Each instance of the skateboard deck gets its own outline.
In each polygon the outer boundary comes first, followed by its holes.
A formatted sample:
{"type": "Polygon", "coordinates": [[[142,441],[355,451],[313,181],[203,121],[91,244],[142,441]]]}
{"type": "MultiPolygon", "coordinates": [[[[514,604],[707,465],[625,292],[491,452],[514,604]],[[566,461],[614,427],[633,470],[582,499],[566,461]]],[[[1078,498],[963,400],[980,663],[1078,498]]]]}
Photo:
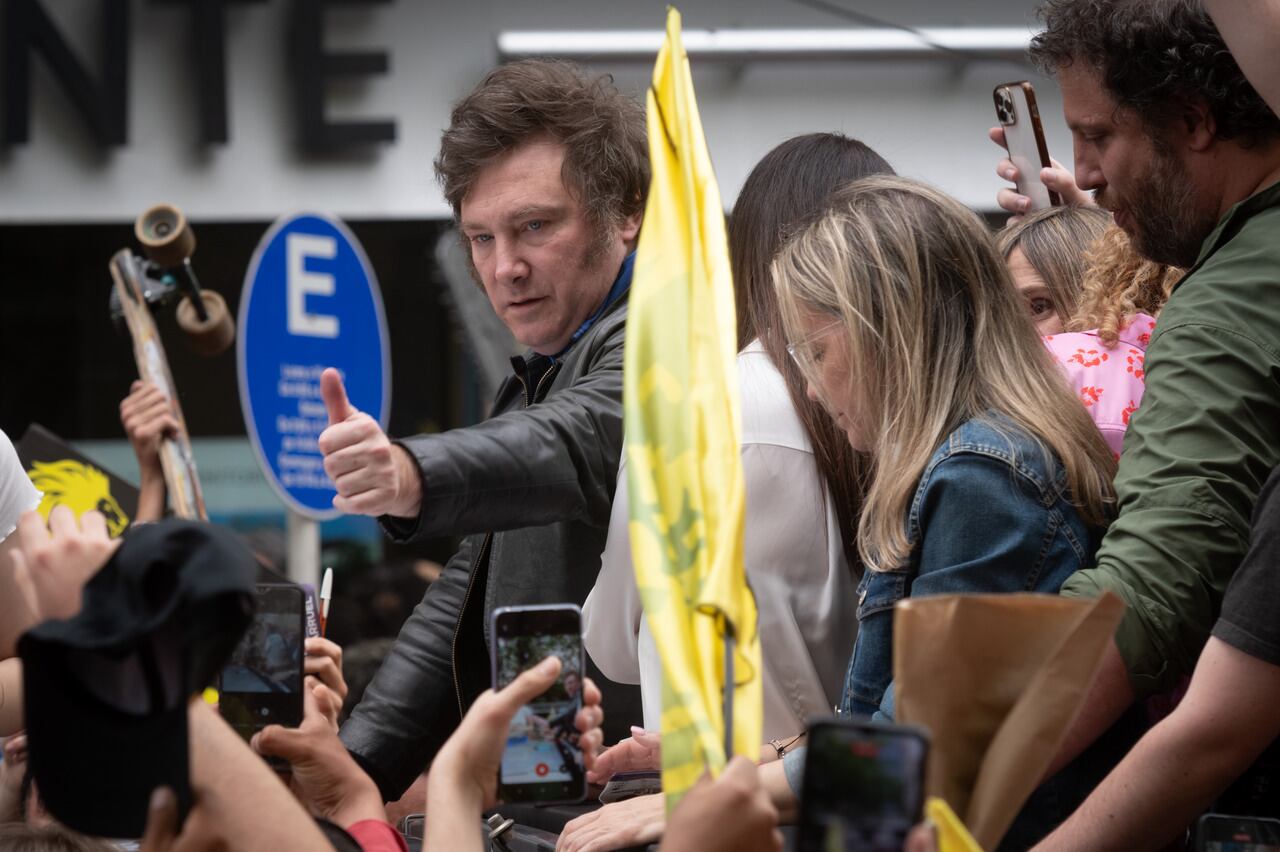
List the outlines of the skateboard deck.
{"type": "Polygon", "coordinates": [[[183,518],[207,520],[207,514],[187,429],[161,339],[142,291],[143,261],[127,249],[115,253],[109,266],[123,315],[133,343],[134,355],[140,378],[157,386],[170,402],[179,427],[175,435],[162,441],[160,455],[170,503],[174,514],[183,518]]]}

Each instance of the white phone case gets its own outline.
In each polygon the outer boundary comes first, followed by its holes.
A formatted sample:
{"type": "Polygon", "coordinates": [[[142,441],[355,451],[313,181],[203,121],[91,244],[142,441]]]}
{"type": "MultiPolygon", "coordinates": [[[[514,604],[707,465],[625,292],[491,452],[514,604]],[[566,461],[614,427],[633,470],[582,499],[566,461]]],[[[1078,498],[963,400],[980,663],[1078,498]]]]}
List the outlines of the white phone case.
{"type": "Polygon", "coordinates": [[[1034,103],[1029,101],[1023,82],[1003,84],[994,90],[997,117],[1004,129],[1006,144],[1010,159],[1019,173],[1019,178],[1016,182],[1017,192],[1030,198],[1032,202],[1032,211],[1048,208],[1054,203],[1049,191],[1039,178],[1040,170],[1050,165],[1042,138],[1038,138],[1036,131],[1037,119],[1034,103]]]}

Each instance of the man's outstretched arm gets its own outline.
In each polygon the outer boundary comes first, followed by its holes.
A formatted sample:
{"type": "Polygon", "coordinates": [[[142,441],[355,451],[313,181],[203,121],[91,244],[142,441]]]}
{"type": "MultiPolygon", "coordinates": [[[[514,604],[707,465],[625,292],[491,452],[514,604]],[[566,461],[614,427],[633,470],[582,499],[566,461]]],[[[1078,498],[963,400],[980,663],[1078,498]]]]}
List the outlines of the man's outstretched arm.
{"type": "Polygon", "coordinates": [[[1273,709],[1280,704],[1280,668],[1243,652],[1212,636],[1197,666],[1188,693],[1173,714],[1152,729],[1074,814],[1036,849],[1041,850],[1124,850],[1160,847],[1180,833],[1204,808],[1250,765],[1280,733],[1280,715],[1273,709]]]}

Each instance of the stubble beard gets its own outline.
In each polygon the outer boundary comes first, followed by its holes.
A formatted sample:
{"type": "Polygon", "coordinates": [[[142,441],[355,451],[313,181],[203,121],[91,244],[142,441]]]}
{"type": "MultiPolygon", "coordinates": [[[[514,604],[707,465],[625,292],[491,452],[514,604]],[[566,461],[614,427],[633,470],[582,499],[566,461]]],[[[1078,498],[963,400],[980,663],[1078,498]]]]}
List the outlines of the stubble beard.
{"type": "MultiPolygon", "coordinates": [[[[1206,213],[1200,209],[1193,181],[1185,165],[1158,139],[1153,139],[1154,154],[1147,172],[1133,182],[1121,201],[1131,220],[1134,233],[1130,235],[1135,251],[1153,262],[1184,268],[1194,265],[1205,239],[1217,224],[1217,213],[1206,213]]],[[[1111,199],[1104,190],[1098,202],[1107,208],[1111,199]]]]}

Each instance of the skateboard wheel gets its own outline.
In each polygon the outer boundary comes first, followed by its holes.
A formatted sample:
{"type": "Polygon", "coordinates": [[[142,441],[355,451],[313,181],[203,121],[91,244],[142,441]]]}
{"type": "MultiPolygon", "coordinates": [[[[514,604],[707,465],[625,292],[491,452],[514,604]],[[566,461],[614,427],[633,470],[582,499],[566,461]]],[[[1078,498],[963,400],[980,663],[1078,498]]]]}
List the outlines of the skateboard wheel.
{"type": "Polygon", "coordinates": [[[189,297],[183,299],[177,308],[176,317],[179,326],[186,336],[189,347],[198,354],[206,356],[216,355],[227,349],[233,341],[235,333],[234,324],[223,298],[216,292],[204,289],[200,294],[208,317],[204,322],[200,320],[189,297]]]}
{"type": "Polygon", "coordinates": [[[135,223],[135,236],[141,244],[147,257],[165,269],[179,266],[194,253],[196,245],[194,234],[181,210],[174,206],[161,204],[152,207],[139,216],[135,223]]]}

